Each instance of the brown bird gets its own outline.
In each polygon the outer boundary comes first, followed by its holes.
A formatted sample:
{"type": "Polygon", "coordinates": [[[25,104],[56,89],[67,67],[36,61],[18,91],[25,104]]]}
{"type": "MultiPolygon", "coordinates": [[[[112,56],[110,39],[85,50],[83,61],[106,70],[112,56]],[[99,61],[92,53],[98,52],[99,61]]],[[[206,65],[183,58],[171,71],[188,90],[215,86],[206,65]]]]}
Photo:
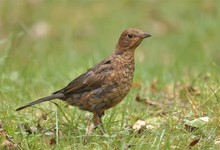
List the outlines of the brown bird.
{"type": "Polygon", "coordinates": [[[64,101],[71,105],[79,107],[80,109],[88,111],[93,113],[93,122],[95,127],[101,124],[101,118],[104,114],[104,111],[114,106],[123,100],[128,93],[131,87],[135,68],[135,64],[134,55],[135,49],[139,46],[143,39],[152,36],[138,29],[133,28],[129,28],[122,32],[116,47],[111,56],[105,59],[98,64],[91,68],[87,70],[87,72],[81,75],[75,79],[62,89],[55,92],[52,95],[41,98],[26,105],[16,109],[18,111],[30,106],[43,102],[48,101],[55,99],[59,99],[64,101]]]}

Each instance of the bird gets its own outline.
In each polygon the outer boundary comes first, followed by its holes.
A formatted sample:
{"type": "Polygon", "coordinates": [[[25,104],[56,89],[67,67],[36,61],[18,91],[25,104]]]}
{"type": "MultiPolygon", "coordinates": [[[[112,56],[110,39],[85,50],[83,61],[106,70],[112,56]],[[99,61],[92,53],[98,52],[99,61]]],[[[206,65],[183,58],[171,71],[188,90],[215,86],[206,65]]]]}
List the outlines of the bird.
{"type": "Polygon", "coordinates": [[[103,124],[101,119],[104,114],[106,110],[113,107],[122,101],[126,96],[130,90],[132,84],[135,68],[135,58],[134,56],[135,50],[141,43],[145,38],[151,37],[151,34],[145,32],[139,29],[135,28],[128,28],[123,31],[117,43],[115,48],[110,56],[106,58],[102,61],[94,66],[90,68],[84,73],[73,80],[63,88],[55,92],[48,96],[41,98],[21,107],[17,108],[16,111],[19,111],[27,107],[40,103],[53,100],[54,99],[58,99],[66,102],[67,104],[78,107],[80,109],[93,113],[93,126],[97,127],[103,124]]]}

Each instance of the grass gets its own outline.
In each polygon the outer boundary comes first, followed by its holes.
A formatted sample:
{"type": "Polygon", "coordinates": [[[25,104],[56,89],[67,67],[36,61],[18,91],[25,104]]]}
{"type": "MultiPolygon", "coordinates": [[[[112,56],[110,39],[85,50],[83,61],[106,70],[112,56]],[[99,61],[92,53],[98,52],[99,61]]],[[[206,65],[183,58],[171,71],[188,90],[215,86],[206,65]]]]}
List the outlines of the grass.
{"type": "Polygon", "coordinates": [[[219,81],[220,65],[219,41],[220,11],[219,13],[220,2],[213,0],[176,1],[172,0],[164,1],[160,0],[132,1],[65,1],[43,1],[37,0],[16,2],[9,0],[1,2],[0,10],[0,115],[1,131],[0,135],[1,149],[10,145],[4,143],[8,136],[18,149],[188,149],[191,142],[198,138],[199,142],[190,148],[195,149],[218,149],[220,145],[219,127],[220,105],[219,81]],[[133,87],[126,99],[115,107],[107,111],[103,119],[106,134],[101,136],[97,130],[90,136],[85,136],[85,129],[91,118],[87,112],[79,110],[74,107],[66,107],[64,103],[55,100],[59,107],[50,102],[37,105],[20,112],[14,111],[17,107],[37,98],[47,95],[61,88],[73,79],[106,57],[112,52],[121,32],[127,27],[137,27],[150,33],[154,36],[146,40],[136,51],[136,69],[133,87]],[[209,117],[209,121],[192,132],[187,130],[185,126],[185,119],[190,121],[204,116],[209,117]],[[142,130],[136,133],[132,128],[138,119],[144,119],[147,125],[152,125],[153,129],[142,130]],[[162,108],[135,101],[137,94],[141,97],[161,104],[162,108]],[[30,126],[34,132],[30,134],[30,126]],[[165,115],[160,114],[162,110],[165,115]],[[86,139],[86,143],[82,142],[86,139]]]}

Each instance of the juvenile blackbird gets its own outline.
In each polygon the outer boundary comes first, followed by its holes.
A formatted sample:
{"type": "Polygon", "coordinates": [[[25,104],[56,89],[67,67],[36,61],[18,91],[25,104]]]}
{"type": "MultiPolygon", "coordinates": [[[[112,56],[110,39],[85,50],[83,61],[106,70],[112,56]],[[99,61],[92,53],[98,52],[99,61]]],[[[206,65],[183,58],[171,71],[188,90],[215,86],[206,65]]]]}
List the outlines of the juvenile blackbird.
{"type": "Polygon", "coordinates": [[[52,95],[41,98],[26,105],[16,109],[18,111],[30,106],[43,102],[48,101],[55,99],[59,99],[64,101],[71,105],[79,107],[80,109],[88,111],[93,113],[93,122],[95,127],[101,124],[101,118],[104,114],[104,111],[114,106],[123,100],[128,93],[131,87],[135,68],[134,51],[139,46],[143,39],[150,37],[151,35],[142,31],[138,29],[133,28],[129,28],[122,32],[118,42],[115,49],[111,55],[93,67],[87,70],[87,72],[81,75],[72,81],[64,88],[52,93],[52,95]]]}

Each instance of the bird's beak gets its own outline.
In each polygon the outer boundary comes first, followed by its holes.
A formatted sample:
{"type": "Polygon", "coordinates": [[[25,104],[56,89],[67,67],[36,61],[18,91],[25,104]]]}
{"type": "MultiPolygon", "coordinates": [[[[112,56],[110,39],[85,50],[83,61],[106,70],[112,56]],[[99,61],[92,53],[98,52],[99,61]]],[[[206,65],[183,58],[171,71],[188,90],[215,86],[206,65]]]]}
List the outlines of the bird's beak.
{"type": "Polygon", "coordinates": [[[142,39],[146,38],[151,37],[151,34],[147,33],[143,33],[140,37],[142,39]]]}

